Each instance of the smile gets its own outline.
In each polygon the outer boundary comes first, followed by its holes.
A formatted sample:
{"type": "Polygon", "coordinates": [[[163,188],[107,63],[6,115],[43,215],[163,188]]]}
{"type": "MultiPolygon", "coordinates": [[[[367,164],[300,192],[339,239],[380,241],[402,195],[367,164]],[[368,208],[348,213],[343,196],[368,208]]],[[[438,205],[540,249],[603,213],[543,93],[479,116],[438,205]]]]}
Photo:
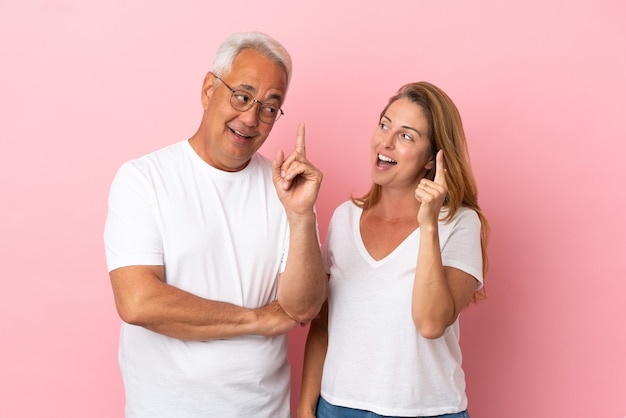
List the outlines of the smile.
{"type": "Polygon", "coordinates": [[[249,139],[253,137],[250,135],[246,135],[239,131],[231,128],[229,126],[230,131],[236,135],[240,137],[245,139],[249,139]]]}
{"type": "Polygon", "coordinates": [[[394,160],[389,157],[379,154],[378,155],[378,163],[382,163],[396,165],[397,163],[398,162],[394,160]]]}

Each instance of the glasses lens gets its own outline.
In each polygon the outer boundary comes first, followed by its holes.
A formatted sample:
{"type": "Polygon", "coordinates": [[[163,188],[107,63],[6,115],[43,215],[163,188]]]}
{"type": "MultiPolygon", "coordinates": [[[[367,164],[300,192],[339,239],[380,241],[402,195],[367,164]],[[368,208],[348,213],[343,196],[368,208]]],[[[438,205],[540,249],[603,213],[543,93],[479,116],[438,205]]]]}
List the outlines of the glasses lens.
{"type": "MultiPolygon", "coordinates": [[[[239,111],[244,112],[250,109],[256,101],[252,95],[247,92],[240,90],[233,90],[230,101],[233,108],[239,111]]],[[[282,110],[276,106],[271,104],[260,104],[258,111],[258,116],[260,120],[266,123],[274,123],[280,116],[284,114],[282,110]]]]}
{"type": "Polygon", "coordinates": [[[270,105],[261,105],[259,109],[259,119],[264,122],[271,123],[275,122],[280,114],[278,108],[274,106],[270,105]]]}
{"type": "Polygon", "coordinates": [[[252,96],[246,92],[242,91],[233,91],[231,97],[231,104],[236,110],[241,111],[246,111],[251,108],[254,103],[254,100],[252,96]]]}

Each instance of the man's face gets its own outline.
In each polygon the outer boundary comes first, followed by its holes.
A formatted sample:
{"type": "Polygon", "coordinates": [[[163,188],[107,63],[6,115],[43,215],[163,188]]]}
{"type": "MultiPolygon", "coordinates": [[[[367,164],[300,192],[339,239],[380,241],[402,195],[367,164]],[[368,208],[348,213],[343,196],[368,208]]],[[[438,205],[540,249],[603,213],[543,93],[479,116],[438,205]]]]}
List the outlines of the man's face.
{"type": "MultiPolygon", "coordinates": [[[[232,93],[226,85],[218,80],[213,74],[208,74],[203,87],[202,98],[204,113],[199,133],[201,142],[197,150],[202,158],[216,168],[226,171],[239,171],[245,167],[254,153],[260,148],[267,138],[273,125],[259,120],[258,115],[259,104],[255,103],[251,108],[243,112],[234,109],[230,102],[232,93]]],[[[279,108],[284,101],[287,87],[286,73],[281,66],[253,49],[245,49],[234,60],[231,71],[220,77],[234,90],[243,90],[249,93],[259,102],[276,104],[279,108]]]]}

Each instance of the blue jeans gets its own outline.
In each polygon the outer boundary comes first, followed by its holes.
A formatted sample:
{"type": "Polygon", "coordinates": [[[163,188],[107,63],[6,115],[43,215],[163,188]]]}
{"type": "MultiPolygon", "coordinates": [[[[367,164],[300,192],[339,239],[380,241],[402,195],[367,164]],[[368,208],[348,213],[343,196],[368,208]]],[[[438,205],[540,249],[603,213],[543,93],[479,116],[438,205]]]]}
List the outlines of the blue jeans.
{"type": "MultiPolygon", "coordinates": [[[[320,396],[317,406],[316,418],[394,418],[381,415],[368,411],[333,405],[329,403],[320,396]]],[[[470,418],[469,414],[466,410],[462,412],[440,415],[433,417],[414,417],[417,418],[470,418]]],[[[402,417],[394,417],[398,418],[402,417]]]]}

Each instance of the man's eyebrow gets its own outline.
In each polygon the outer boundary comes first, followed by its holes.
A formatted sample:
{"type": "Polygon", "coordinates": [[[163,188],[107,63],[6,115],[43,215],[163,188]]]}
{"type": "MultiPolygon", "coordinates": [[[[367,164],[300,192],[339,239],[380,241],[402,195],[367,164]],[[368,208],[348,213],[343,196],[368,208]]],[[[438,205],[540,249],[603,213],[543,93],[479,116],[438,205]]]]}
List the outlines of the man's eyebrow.
{"type": "Polygon", "coordinates": [[[283,98],[283,96],[277,93],[273,93],[266,99],[269,100],[275,100],[279,102],[282,102],[283,98]]]}
{"type": "Polygon", "coordinates": [[[236,87],[235,89],[237,89],[243,90],[253,93],[255,93],[257,89],[252,86],[247,84],[241,84],[237,86],[236,87]]]}
{"type": "MultiPolygon", "coordinates": [[[[255,87],[251,85],[245,84],[241,84],[234,88],[236,90],[243,90],[251,93],[252,94],[256,93],[257,91],[255,87]]],[[[277,93],[273,93],[265,100],[273,100],[282,101],[283,97],[281,94],[277,93]]]]}

